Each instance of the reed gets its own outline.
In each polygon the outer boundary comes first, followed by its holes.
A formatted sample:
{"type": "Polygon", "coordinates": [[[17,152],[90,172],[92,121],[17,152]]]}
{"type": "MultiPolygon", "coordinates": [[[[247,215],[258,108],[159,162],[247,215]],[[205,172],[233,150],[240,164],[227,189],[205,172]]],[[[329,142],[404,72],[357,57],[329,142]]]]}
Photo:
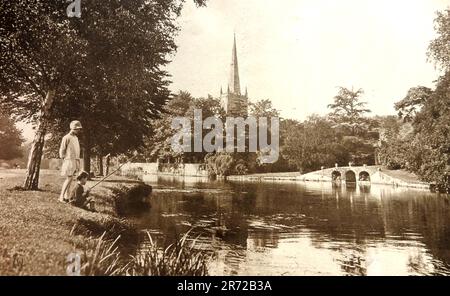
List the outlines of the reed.
{"type": "Polygon", "coordinates": [[[120,235],[113,241],[106,240],[105,237],[107,233],[105,231],[102,236],[97,239],[97,243],[94,249],[89,251],[84,251],[84,258],[83,263],[81,268],[81,272],[83,275],[90,276],[106,275],[108,276],[121,275],[126,268],[124,264],[121,259],[121,256],[117,242],[119,241],[120,235]]]}
{"type": "Polygon", "coordinates": [[[189,243],[187,239],[190,232],[185,234],[181,239],[170,245],[166,248],[160,248],[153,240],[149,232],[146,236],[145,248],[138,251],[136,255],[124,258],[121,253],[118,244],[120,235],[113,241],[105,239],[106,232],[98,239],[94,250],[85,252],[81,271],[83,275],[91,276],[104,275],[110,276],[119,275],[144,276],[203,276],[208,275],[208,270],[207,266],[212,256],[203,251],[195,249],[197,238],[189,243]]]}
{"type": "Polygon", "coordinates": [[[132,275],[161,276],[201,276],[208,275],[208,271],[207,266],[211,256],[204,251],[198,250],[195,247],[197,239],[193,240],[190,244],[187,239],[189,232],[184,235],[181,240],[178,240],[164,249],[158,247],[151,237],[150,233],[147,232],[147,237],[148,241],[145,249],[140,251],[137,255],[132,257],[132,261],[128,273],[132,275]]]}

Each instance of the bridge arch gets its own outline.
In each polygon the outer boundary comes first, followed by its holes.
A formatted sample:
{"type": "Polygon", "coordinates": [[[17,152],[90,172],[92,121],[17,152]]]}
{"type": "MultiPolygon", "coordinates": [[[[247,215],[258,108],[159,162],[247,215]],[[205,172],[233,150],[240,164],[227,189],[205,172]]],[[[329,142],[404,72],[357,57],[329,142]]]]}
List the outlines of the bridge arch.
{"type": "Polygon", "coordinates": [[[336,170],[334,170],[331,175],[333,181],[341,181],[342,179],[342,175],[340,171],[336,170]]]}
{"type": "Polygon", "coordinates": [[[345,179],[346,183],[356,183],[357,179],[356,178],[356,174],[353,170],[349,170],[345,172],[345,179]]]}
{"type": "Polygon", "coordinates": [[[370,174],[366,171],[361,171],[359,174],[359,179],[357,180],[362,181],[370,181],[370,174]]]}

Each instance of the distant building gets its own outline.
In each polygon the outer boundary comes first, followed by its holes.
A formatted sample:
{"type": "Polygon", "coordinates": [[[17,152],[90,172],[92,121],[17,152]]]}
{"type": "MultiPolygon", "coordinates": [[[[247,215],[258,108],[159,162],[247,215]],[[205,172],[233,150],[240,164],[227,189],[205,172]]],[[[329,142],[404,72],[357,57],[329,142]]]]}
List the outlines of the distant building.
{"type": "Polygon", "coordinates": [[[236,38],[234,35],[234,43],[233,45],[230,77],[228,85],[226,92],[223,92],[221,87],[220,94],[220,98],[224,109],[225,109],[227,116],[240,117],[248,117],[248,93],[246,88],[244,96],[241,93],[239,71],[236,42],[236,38]]]}

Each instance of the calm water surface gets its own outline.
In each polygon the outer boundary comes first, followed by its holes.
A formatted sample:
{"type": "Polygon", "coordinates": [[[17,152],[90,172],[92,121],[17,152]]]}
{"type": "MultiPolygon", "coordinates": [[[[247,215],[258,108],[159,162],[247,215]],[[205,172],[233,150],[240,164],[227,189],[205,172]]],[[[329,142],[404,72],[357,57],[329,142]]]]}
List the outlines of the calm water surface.
{"type": "Polygon", "coordinates": [[[152,196],[152,209],[144,215],[135,218],[143,229],[147,229],[163,244],[167,244],[193,227],[192,238],[199,236],[196,244],[198,248],[210,250],[216,256],[208,268],[212,275],[425,275],[450,274],[450,205],[446,196],[440,196],[426,192],[386,186],[379,186],[348,188],[344,186],[335,188],[329,183],[276,183],[210,182],[196,178],[179,179],[156,176],[148,183],[155,187],[152,196]]]}

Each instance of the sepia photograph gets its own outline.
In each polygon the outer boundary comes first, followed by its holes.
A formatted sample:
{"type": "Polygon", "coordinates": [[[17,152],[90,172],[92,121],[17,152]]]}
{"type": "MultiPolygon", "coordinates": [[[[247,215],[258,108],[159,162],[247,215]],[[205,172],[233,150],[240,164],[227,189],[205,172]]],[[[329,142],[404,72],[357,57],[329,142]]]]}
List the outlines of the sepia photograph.
{"type": "Polygon", "coordinates": [[[450,0],[12,0],[0,0],[0,276],[172,276],[171,291],[205,294],[248,291],[277,292],[279,278],[311,276],[450,276],[450,0]]]}

